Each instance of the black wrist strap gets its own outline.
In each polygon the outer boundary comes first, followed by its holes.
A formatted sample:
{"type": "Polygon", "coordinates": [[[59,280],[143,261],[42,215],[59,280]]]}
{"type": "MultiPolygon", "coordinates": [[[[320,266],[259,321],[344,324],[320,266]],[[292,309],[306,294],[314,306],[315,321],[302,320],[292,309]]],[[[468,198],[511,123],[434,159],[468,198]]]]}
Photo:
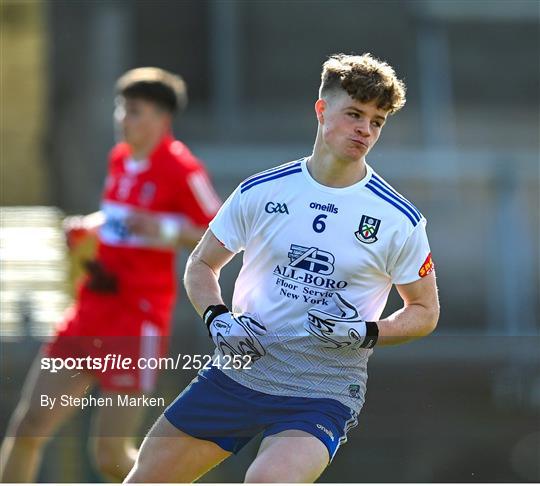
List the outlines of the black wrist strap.
{"type": "Polygon", "coordinates": [[[202,318],[207,327],[210,338],[211,334],[209,328],[212,321],[218,316],[229,312],[229,310],[226,306],[222,304],[216,305],[210,305],[204,312],[202,318]]]}
{"type": "Polygon", "coordinates": [[[373,348],[376,344],[379,336],[379,331],[378,326],[376,322],[370,322],[366,321],[366,336],[361,346],[359,347],[369,349],[373,348]]]}

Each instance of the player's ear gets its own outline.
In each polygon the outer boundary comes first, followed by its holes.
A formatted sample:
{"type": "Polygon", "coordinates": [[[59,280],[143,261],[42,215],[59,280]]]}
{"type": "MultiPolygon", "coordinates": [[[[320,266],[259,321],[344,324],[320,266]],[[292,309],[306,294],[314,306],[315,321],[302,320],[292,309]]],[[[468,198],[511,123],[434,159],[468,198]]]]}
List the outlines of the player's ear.
{"type": "Polygon", "coordinates": [[[324,112],[326,108],[326,101],[322,99],[318,99],[315,104],[315,110],[317,118],[319,123],[322,124],[324,123],[324,112]]]}

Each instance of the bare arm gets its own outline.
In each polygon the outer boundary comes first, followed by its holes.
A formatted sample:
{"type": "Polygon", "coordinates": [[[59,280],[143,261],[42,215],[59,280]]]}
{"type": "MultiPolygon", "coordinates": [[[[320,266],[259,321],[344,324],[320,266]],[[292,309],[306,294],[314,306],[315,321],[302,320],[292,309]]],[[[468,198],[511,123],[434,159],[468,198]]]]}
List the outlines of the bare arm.
{"type": "MultiPolygon", "coordinates": [[[[130,232],[137,235],[154,239],[158,241],[163,238],[162,233],[162,222],[161,218],[157,217],[152,213],[144,210],[138,210],[132,212],[125,222],[130,232]]],[[[167,241],[168,246],[175,248],[183,247],[184,248],[193,249],[206,231],[206,227],[193,225],[186,217],[182,222],[177,235],[167,241]]]]}
{"type": "Polygon", "coordinates": [[[222,246],[218,239],[214,236],[211,230],[207,230],[203,237],[189,257],[184,276],[184,283],[189,298],[197,313],[202,316],[203,312],[211,305],[223,304],[219,282],[219,277],[221,269],[234,257],[234,254],[222,246]]]}
{"type": "Polygon", "coordinates": [[[206,227],[196,226],[188,222],[185,222],[180,233],[177,244],[183,248],[192,249],[197,245],[205,233],[207,229],[206,227]]]}
{"type": "Polygon", "coordinates": [[[395,285],[404,303],[403,307],[385,319],[378,321],[379,331],[378,345],[395,345],[423,337],[431,333],[436,327],[439,316],[439,304],[436,285],[435,272],[413,283],[402,285],[395,285]]]}

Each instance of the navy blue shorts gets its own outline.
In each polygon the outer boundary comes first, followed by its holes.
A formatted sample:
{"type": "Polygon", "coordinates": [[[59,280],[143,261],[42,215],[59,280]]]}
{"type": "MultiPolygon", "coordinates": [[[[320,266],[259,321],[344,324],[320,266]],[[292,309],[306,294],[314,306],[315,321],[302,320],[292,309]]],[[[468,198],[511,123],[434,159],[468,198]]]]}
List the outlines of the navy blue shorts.
{"type": "Polygon", "coordinates": [[[211,368],[202,371],[163,413],[170,423],[180,430],[196,438],[212,441],[226,451],[236,453],[261,431],[264,437],[288,430],[302,430],[321,440],[328,449],[330,460],[334,457],[338,447],[346,441],[346,435],[349,429],[357,425],[357,414],[353,410],[336,400],[324,398],[307,398],[271,395],[253,390],[241,385],[227,376],[217,368],[211,368]]]}

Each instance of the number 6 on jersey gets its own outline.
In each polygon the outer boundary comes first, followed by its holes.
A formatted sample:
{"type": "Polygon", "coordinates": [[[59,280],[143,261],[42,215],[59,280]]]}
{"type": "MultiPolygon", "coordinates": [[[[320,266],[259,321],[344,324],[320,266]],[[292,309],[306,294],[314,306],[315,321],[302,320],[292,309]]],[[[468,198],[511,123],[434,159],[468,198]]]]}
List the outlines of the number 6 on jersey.
{"type": "Polygon", "coordinates": [[[326,219],[328,215],[324,214],[319,214],[314,220],[312,225],[313,229],[316,233],[322,233],[326,229],[326,225],[324,221],[324,219],[326,219]]]}

